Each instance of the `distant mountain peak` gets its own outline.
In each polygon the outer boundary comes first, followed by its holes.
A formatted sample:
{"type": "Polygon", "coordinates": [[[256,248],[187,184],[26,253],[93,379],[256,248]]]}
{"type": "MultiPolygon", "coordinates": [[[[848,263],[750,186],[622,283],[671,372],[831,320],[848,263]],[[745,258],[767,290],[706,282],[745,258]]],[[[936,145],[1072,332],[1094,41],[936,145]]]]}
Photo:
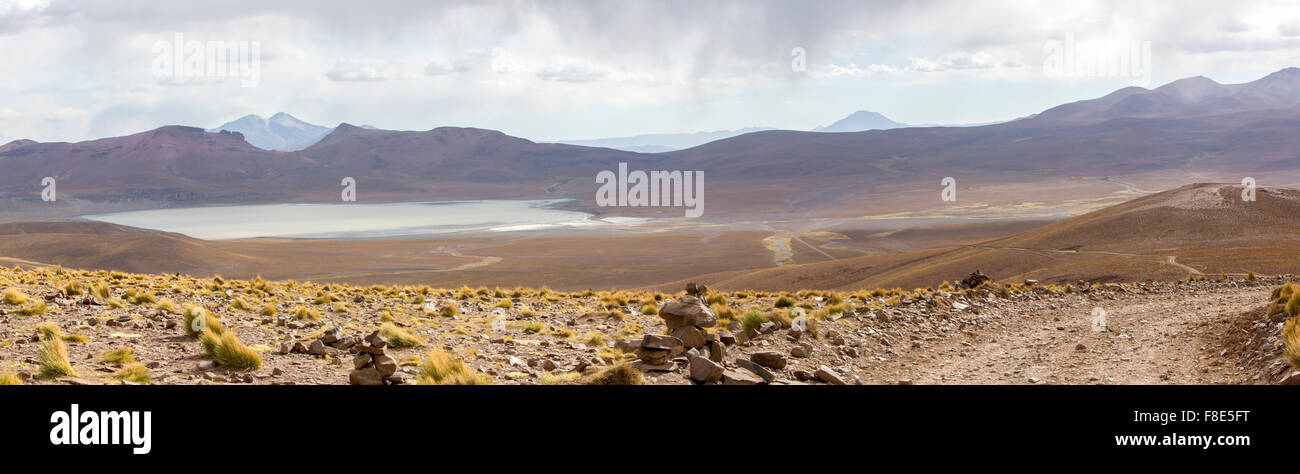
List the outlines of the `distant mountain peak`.
{"type": "Polygon", "coordinates": [[[894,121],[877,112],[865,110],[859,110],[842,119],[824,127],[818,127],[812,131],[823,132],[854,132],[870,130],[883,130],[907,127],[907,124],[894,121]]]}
{"type": "Polygon", "coordinates": [[[253,113],[207,131],[214,132],[224,130],[241,133],[249,144],[266,150],[289,151],[301,150],[315,143],[328,134],[333,129],[303,121],[285,112],[278,112],[267,119],[253,113]]]}

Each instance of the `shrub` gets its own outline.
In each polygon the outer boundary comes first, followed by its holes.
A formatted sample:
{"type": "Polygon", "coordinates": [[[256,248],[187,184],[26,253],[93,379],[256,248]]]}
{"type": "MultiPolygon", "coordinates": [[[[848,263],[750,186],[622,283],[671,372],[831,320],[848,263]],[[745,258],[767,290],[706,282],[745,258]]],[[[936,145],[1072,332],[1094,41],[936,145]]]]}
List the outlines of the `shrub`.
{"type": "Polygon", "coordinates": [[[750,307],[745,309],[741,316],[740,320],[742,329],[746,331],[757,330],[767,319],[761,311],[754,307],[750,307]]]}
{"type": "Polygon", "coordinates": [[[37,360],[40,368],[40,376],[47,377],[76,376],[78,375],[69,362],[66,346],[62,337],[61,331],[57,325],[47,322],[37,326],[41,342],[37,360]]]}
{"type": "Polygon", "coordinates": [[[1255,281],[1259,278],[1252,272],[1254,271],[1249,271],[1251,272],[1248,272],[1245,278],[1245,280],[1250,281],[1255,281]]]}
{"type": "Polygon", "coordinates": [[[433,350],[428,353],[421,363],[416,380],[416,384],[427,385],[484,385],[491,384],[489,380],[467,368],[462,361],[451,354],[441,350],[433,350]]]}
{"type": "Polygon", "coordinates": [[[380,336],[389,341],[390,345],[397,348],[412,347],[417,347],[423,345],[424,341],[419,337],[391,323],[385,323],[380,327],[379,332],[380,336]]]}

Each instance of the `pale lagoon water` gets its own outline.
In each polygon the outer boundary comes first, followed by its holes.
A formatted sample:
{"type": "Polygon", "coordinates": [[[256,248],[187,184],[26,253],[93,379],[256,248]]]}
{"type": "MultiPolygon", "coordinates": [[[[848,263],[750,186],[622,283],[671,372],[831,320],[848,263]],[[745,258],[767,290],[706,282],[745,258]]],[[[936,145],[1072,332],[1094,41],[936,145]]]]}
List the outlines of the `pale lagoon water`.
{"type": "Polygon", "coordinates": [[[352,203],[328,204],[272,204],[149,210],[82,216],[87,219],[135,227],[179,233],[206,240],[218,240],[269,237],[308,238],[372,238],[427,235],[480,231],[493,232],[589,227],[608,225],[634,225],[639,221],[614,218],[603,220],[593,219],[591,214],[553,208],[564,200],[481,200],[463,201],[368,204],[352,203]]]}

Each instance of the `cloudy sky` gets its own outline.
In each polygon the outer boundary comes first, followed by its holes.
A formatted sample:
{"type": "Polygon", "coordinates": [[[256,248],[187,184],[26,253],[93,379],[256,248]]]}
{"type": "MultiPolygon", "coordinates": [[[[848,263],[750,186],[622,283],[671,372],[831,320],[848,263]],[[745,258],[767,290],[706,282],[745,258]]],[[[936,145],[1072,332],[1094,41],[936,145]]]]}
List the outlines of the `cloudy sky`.
{"type": "Polygon", "coordinates": [[[1226,83],[1247,82],[1287,66],[1300,66],[1300,0],[1168,1],[914,2],[709,0],[531,1],[321,1],[227,0],[223,2],[0,0],[0,144],[19,138],[72,141],[127,134],[171,124],[212,127],[244,115],[285,111],[310,122],[331,126],[344,122],[410,131],[458,125],[488,128],[540,141],[728,129],[756,126],[804,129],[825,125],[856,110],[873,110],[907,123],[975,123],[1016,118],[1065,102],[1095,97],[1128,85],[1152,86],[1198,74],[1226,83]],[[1149,79],[1139,71],[1096,75],[1053,68],[1063,58],[1111,57],[1119,50],[1138,51],[1134,65],[1150,64],[1149,79]],[[258,45],[257,62],[228,60],[258,75],[240,77],[186,51],[190,44],[206,48],[231,44],[258,45]],[[181,52],[169,51],[180,35],[181,52]]]}

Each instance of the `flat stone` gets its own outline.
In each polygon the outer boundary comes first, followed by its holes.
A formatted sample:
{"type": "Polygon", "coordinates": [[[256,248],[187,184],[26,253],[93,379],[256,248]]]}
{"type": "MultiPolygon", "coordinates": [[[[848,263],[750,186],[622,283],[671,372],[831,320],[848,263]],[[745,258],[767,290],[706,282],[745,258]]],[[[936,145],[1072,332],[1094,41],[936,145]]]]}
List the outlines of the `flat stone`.
{"type": "Polygon", "coordinates": [[[763,367],[747,359],[738,359],[735,360],[735,364],[740,367],[745,369],[759,377],[768,384],[776,379],[775,374],[763,367]]]}
{"type": "Polygon", "coordinates": [[[842,379],[831,369],[823,365],[818,367],[814,374],[816,377],[824,382],[834,385],[847,385],[847,383],[842,379]]]}
{"type": "Polygon", "coordinates": [[[787,359],[782,353],[774,351],[762,351],[751,354],[750,359],[754,363],[767,368],[778,370],[784,369],[787,364],[787,359]]]}
{"type": "Polygon", "coordinates": [[[725,370],[722,377],[721,381],[723,385],[754,385],[766,383],[764,379],[751,372],[740,370],[725,370]]]}

